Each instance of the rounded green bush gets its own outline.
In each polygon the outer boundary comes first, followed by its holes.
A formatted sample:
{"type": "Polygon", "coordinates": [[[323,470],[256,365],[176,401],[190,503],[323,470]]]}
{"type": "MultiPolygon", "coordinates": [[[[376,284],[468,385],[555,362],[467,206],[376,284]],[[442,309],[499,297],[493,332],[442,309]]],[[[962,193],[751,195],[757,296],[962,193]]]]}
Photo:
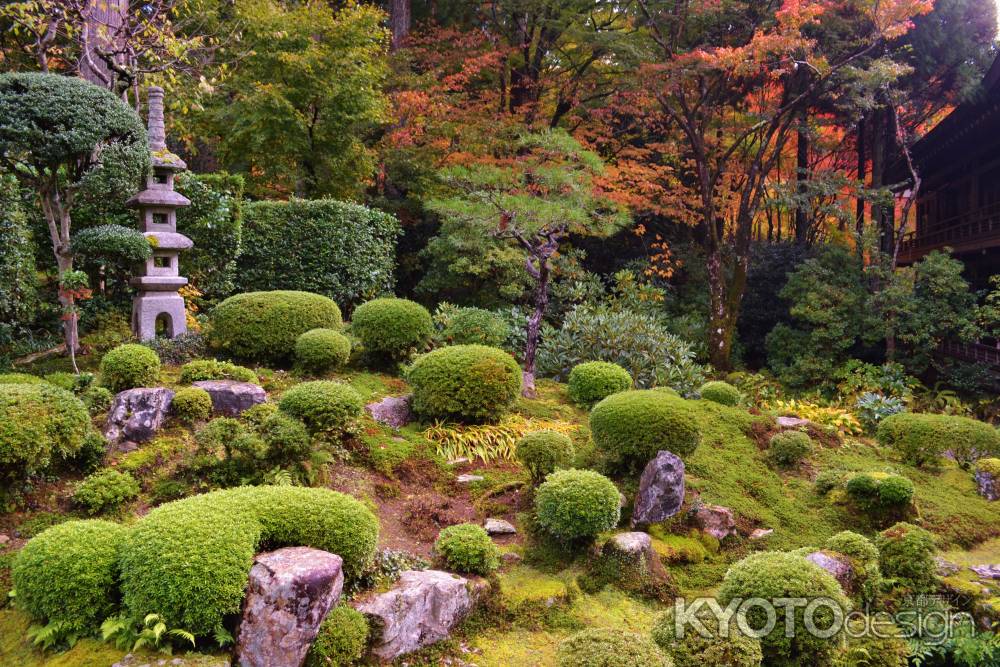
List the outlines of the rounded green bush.
{"type": "Polygon", "coordinates": [[[847,556],[850,560],[854,571],[854,579],[857,600],[864,605],[869,605],[873,604],[880,592],[882,579],[880,570],[878,549],[871,540],[860,534],[850,531],[842,531],[829,538],[825,545],[825,549],[847,556]]]}
{"type": "Polygon", "coordinates": [[[49,383],[71,392],[75,392],[78,387],[78,376],[72,373],[66,372],[53,372],[45,375],[44,380],[49,383]]]}
{"type": "Polygon", "coordinates": [[[7,373],[5,374],[0,374],[0,384],[42,384],[46,382],[44,378],[26,373],[7,373]]]}
{"type": "Polygon", "coordinates": [[[914,593],[923,593],[931,591],[935,588],[936,576],[936,567],[933,557],[935,550],[933,538],[929,532],[917,526],[904,522],[899,522],[878,535],[876,541],[880,556],[880,567],[884,577],[896,580],[897,584],[908,588],[914,593]]]}
{"type": "Polygon", "coordinates": [[[328,612],[310,649],[305,663],[306,667],[349,667],[357,663],[362,658],[366,648],[369,632],[368,621],[364,615],[346,604],[341,604],[328,612]]]}
{"type": "Polygon", "coordinates": [[[620,518],[620,493],[613,483],[606,477],[594,471],[570,469],[552,472],[538,488],[535,497],[535,507],[538,524],[548,532],[559,539],[570,541],[591,539],[603,531],[614,529],[620,518]]]}
{"type": "Polygon", "coordinates": [[[359,306],[354,312],[351,319],[351,332],[360,339],[366,352],[396,360],[405,359],[413,352],[425,346],[432,336],[434,330],[432,317],[426,308],[415,302],[405,299],[388,297],[371,300],[359,306]]]}
{"type": "Polygon", "coordinates": [[[789,430],[777,433],[771,437],[768,452],[769,459],[776,465],[784,467],[791,467],[800,463],[812,450],[813,442],[809,435],[801,431],[789,430]]]}
{"type": "Polygon", "coordinates": [[[133,388],[153,386],[157,383],[160,371],[160,360],[156,353],[148,347],[137,344],[125,344],[111,350],[101,359],[100,370],[102,384],[115,393],[133,388]]]}
{"type": "Polygon", "coordinates": [[[466,523],[447,527],[441,531],[434,545],[434,549],[448,567],[456,572],[489,575],[500,566],[500,551],[483,527],[474,524],[466,523]]]}
{"type": "Polygon", "coordinates": [[[653,641],[667,654],[672,656],[676,667],[760,667],[763,657],[760,642],[756,638],[743,635],[734,619],[730,623],[725,634],[721,633],[719,621],[706,608],[695,614],[698,620],[712,636],[704,637],[691,627],[687,626],[682,636],[678,636],[675,623],[675,613],[672,608],[659,616],[655,622],[651,633],[653,641]]]}
{"type": "Polygon", "coordinates": [[[417,358],[407,371],[406,378],[413,390],[413,412],[424,419],[479,423],[496,421],[506,413],[519,396],[522,384],[521,370],[514,358],[502,350],[478,345],[460,345],[441,348],[417,358]]]}
{"type": "Polygon", "coordinates": [[[73,502],[84,509],[92,515],[115,510],[119,508],[124,504],[138,497],[140,490],[138,482],[128,473],[106,468],[88,476],[76,486],[73,496],[73,502]]]}
{"type": "Polygon", "coordinates": [[[178,418],[187,423],[194,423],[210,418],[213,406],[211,396],[207,391],[198,387],[185,387],[176,392],[171,403],[171,410],[178,418]]]}
{"type": "Polygon", "coordinates": [[[976,471],[986,473],[996,478],[1000,478],[1000,458],[991,458],[980,458],[976,463],[976,471]]]}
{"type": "Polygon", "coordinates": [[[558,649],[558,667],[674,667],[674,661],[666,655],[648,638],[633,633],[601,628],[591,628],[579,632],[562,641],[558,649]]]}
{"type": "Polygon", "coordinates": [[[292,356],[296,341],[301,334],[316,328],[340,329],[343,324],[340,309],[330,298],[321,295],[297,291],[246,292],[227,298],[212,310],[209,317],[211,326],[209,340],[211,346],[239,358],[258,360],[284,361],[292,356]]]}
{"type": "Polygon", "coordinates": [[[308,546],[341,555],[345,576],[352,581],[373,562],[379,528],[378,519],[361,502],[347,495],[325,489],[282,486],[230,488],[163,504],[138,521],[129,533],[121,551],[122,593],[127,613],[138,619],[150,613],[160,613],[169,627],[182,627],[200,637],[209,636],[221,626],[225,616],[239,612],[254,555],[262,550],[294,545],[308,546]]]}
{"type": "Polygon", "coordinates": [[[696,448],[700,440],[698,425],[694,412],[686,401],[662,391],[652,390],[633,390],[610,395],[595,405],[590,416],[590,424],[593,440],[598,449],[614,461],[642,467],[662,449],[681,457],[689,456],[696,448]]]}
{"type": "Polygon", "coordinates": [[[450,318],[442,333],[445,340],[450,344],[455,345],[474,344],[492,347],[500,347],[508,338],[510,331],[509,327],[502,317],[497,314],[484,309],[472,307],[458,309],[450,318]]]}
{"type": "Polygon", "coordinates": [[[206,359],[202,360],[195,360],[184,364],[181,368],[180,383],[185,384],[191,384],[197,381],[220,380],[230,380],[242,382],[257,383],[258,379],[256,372],[251,369],[225,361],[220,361],[213,359],[206,359]]]}
{"type": "MultiPolygon", "coordinates": [[[[845,616],[851,608],[851,603],[843,594],[839,584],[830,574],[801,555],[777,552],[764,552],[749,556],[731,566],[727,572],[718,593],[719,604],[725,607],[735,599],[762,598],[766,600],[781,598],[826,598],[837,606],[845,616]]],[[[779,611],[791,614],[794,619],[794,637],[785,637],[785,622],[778,622],[769,633],[760,638],[762,649],[766,664],[813,666],[829,665],[843,630],[828,638],[816,637],[807,630],[804,620],[805,608],[797,605],[792,613],[787,608],[779,611]]],[[[814,609],[813,617],[816,627],[822,630],[832,629],[836,618],[835,612],[826,604],[814,609]]],[[[759,629],[766,627],[766,614],[763,608],[754,606],[747,609],[746,617],[750,628],[759,629]]],[[[784,620],[785,614],[780,612],[780,618],[784,620]]]]}
{"type": "Polygon", "coordinates": [[[710,381],[701,386],[699,393],[702,399],[728,406],[734,406],[738,405],[741,398],[741,395],[738,389],[729,383],[722,381],[710,381]]]}
{"type": "Polygon", "coordinates": [[[559,468],[567,468],[572,464],[575,453],[572,441],[567,435],[551,430],[543,430],[526,433],[516,444],[516,456],[518,460],[528,471],[533,481],[537,483],[559,468]]]}
{"type": "Polygon", "coordinates": [[[257,427],[257,431],[268,447],[267,459],[270,464],[282,467],[300,464],[308,458],[312,450],[310,437],[307,429],[302,421],[280,412],[263,419],[257,427]]]}
{"type": "Polygon", "coordinates": [[[584,362],[572,368],[568,380],[568,388],[570,399],[575,403],[582,406],[590,406],[610,395],[631,389],[633,385],[632,379],[627,370],[614,363],[600,361],[584,362]]]}
{"type": "Polygon", "coordinates": [[[84,404],[91,415],[97,415],[105,412],[110,408],[114,395],[108,388],[101,386],[91,386],[84,390],[79,396],[80,399],[84,404]]]}
{"type": "Polygon", "coordinates": [[[62,622],[72,630],[84,633],[94,632],[104,619],[116,613],[119,550],[128,532],[126,528],[115,523],[98,520],[67,521],[47,529],[30,540],[14,559],[12,573],[13,584],[17,594],[17,606],[39,622],[62,622]]]}
{"type": "Polygon", "coordinates": [[[12,384],[0,385],[0,471],[20,477],[32,474],[45,469],[56,458],[69,459],[78,452],[91,426],[90,417],[83,403],[69,392],[44,382],[37,384],[12,384]]]}
{"type": "Polygon", "coordinates": [[[303,421],[310,431],[314,433],[328,431],[338,432],[350,429],[363,411],[363,400],[356,390],[345,384],[332,381],[311,381],[294,386],[282,395],[278,404],[280,410],[303,421]]]}
{"type": "Polygon", "coordinates": [[[847,494],[862,511],[879,514],[904,512],[910,505],[916,489],[913,484],[908,478],[895,474],[875,472],[873,473],[861,473],[853,476],[846,483],[847,494]]]}
{"type": "Polygon", "coordinates": [[[1000,455],[1000,433],[993,426],[971,418],[948,415],[912,413],[899,413],[887,417],[880,421],[876,433],[879,444],[897,450],[905,462],[918,466],[936,461],[947,451],[951,452],[960,465],[967,468],[979,458],[1000,455]]]}
{"type": "Polygon", "coordinates": [[[351,348],[350,340],[342,334],[332,329],[319,328],[305,332],[297,339],[295,347],[295,358],[306,371],[320,373],[346,364],[350,356],[351,348]]]}

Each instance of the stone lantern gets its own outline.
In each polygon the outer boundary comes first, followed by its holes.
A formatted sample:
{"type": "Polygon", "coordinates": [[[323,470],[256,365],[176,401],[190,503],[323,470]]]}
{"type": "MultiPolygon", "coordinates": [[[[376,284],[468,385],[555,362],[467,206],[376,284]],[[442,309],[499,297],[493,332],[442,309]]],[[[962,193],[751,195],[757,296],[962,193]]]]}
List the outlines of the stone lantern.
{"type": "Polygon", "coordinates": [[[187,279],[179,275],[179,253],[194,246],[192,241],[176,230],[176,209],[190,205],[190,201],[174,190],[174,178],[177,173],[186,169],[186,163],[166,148],[163,112],[163,89],[151,86],[148,90],[148,137],[152,160],[152,172],[147,181],[146,188],[127,201],[127,205],[139,209],[140,229],[149,241],[153,251],[141,274],[132,279],[131,284],[139,290],[133,299],[132,330],[139,340],[151,340],[158,334],[171,338],[187,332],[185,301],[178,293],[179,289],[188,283],[187,279]]]}

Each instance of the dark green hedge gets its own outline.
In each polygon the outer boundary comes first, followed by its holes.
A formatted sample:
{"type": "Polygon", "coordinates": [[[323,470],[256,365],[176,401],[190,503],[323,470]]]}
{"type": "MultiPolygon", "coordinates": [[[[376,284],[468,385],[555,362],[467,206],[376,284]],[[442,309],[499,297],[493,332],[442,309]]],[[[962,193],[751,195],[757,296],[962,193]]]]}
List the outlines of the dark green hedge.
{"type": "Polygon", "coordinates": [[[240,291],[285,289],[324,294],[349,310],[356,304],[392,289],[396,242],[401,227],[393,216],[360,205],[330,200],[293,200],[288,202],[256,202],[245,205],[243,225],[243,251],[238,261],[237,285],[240,291]]]}
{"type": "Polygon", "coordinates": [[[178,231],[192,239],[194,247],[181,255],[181,271],[203,294],[203,300],[215,302],[234,293],[238,257],[241,251],[242,233],[242,201],[245,181],[241,175],[225,173],[195,174],[184,172],[175,180],[175,189],[191,201],[191,206],[178,210],[178,231]]]}

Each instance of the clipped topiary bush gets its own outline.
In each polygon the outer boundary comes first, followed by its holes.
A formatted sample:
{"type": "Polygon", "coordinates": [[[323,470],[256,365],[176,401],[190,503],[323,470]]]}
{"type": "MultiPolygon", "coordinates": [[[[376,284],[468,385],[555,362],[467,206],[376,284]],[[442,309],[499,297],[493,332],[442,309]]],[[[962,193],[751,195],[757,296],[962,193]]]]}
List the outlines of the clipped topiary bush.
{"type": "Polygon", "coordinates": [[[218,380],[230,380],[242,382],[257,383],[258,379],[256,372],[249,368],[237,365],[231,362],[212,359],[204,359],[188,362],[181,367],[180,383],[185,384],[190,384],[197,381],[218,380]]]}
{"type": "Polygon", "coordinates": [[[860,534],[850,531],[843,531],[831,537],[825,544],[826,549],[846,556],[850,559],[854,574],[854,581],[855,595],[858,601],[863,604],[873,604],[880,592],[882,578],[879,565],[879,551],[872,541],[860,534]]]}
{"type": "Polygon", "coordinates": [[[121,550],[121,586],[126,612],[138,619],[150,613],[160,613],[168,627],[182,627],[200,637],[211,636],[222,624],[225,615],[239,613],[254,555],[261,550],[293,545],[309,546],[342,556],[345,576],[351,581],[373,562],[378,534],[378,520],[361,502],[347,495],[325,489],[282,486],[263,486],[229,489],[191,497],[161,505],[139,520],[129,533],[121,550]]]}
{"type": "MultiPolygon", "coordinates": [[[[801,555],[777,552],[765,552],[751,555],[730,567],[718,592],[718,602],[724,607],[735,599],[761,598],[768,600],[783,598],[825,598],[845,615],[851,608],[851,603],[843,594],[839,584],[830,574],[801,555]]],[[[770,632],[760,638],[765,664],[800,665],[806,667],[830,665],[843,628],[824,638],[816,636],[808,631],[805,624],[805,606],[796,606],[794,610],[782,609],[794,618],[794,636],[785,636],[785,622],[777,623],[770,632]]],[[[833,630],[838,615],[827,602],[812,609],[812,618],[816,628],[822,631],[833,630]]],[[[750,606],[746,614],[749,627],[756,629],[766,628],[766,610],[759,606],[750,606]]],[[[787,618],[783,612],[781,618],[787,618]]]]}
{"type": "Polygon", "coordinates": [[[108,352],[101,360],[100,369],[102,384],[115,393],[123,391],[131,388],[153,386],[157,383],[160,371],[160,360],[156,353],[149,348],[138,344],[126,344],[117,347],[108,352]]]}
{"type": "Polygon", "coordinates": [[[506,413],[520,394],[522,383],[521,369],[513,357],[499,349],[476,345],[461,345],[441,348],[419,357],[407,370],[406,378],[413,390],[413,412],[424,419],[479,423],[496,421],[506,413]]]}
{"type": "Polygon", "coordinates": [[[113,400],[113,395],[111,391],[105,387],[99,386],[90,386],[78,395],[80,399],[88,410],[91,415],[96,415],[106,412],[110,407],[113,400]]]}
{"type": "Polygon", "coordinates": [[[446,527],[440,533],[434,545],[435,551],[449,569],[459,572],[483,575],[489,575],[500,566],[500,551],[483,527],[474,524],[466,523],[446,527]]]}
{"type": "Polygon", "coordinates": [[[17,594],[17,605],[37,621],[64,623],[67,631],[88,634],[96,631],[102,621],[116,612],[119,550],[129,529],[114,523],[98,520],[65,522],[47,529],[30,540],[13,560],[12,578],[17,594]]]}
{"type": "Polygon", "coordinates": [[[772,436],[769,442],[768,458],[776,465],[784,467],[792,467],[799,464],[812,451],[813,442],[809,435],[802,431],[789,430],[779,432],[772,436]]]}
{"type": "Polygon", "coordinates": [[[91,426],[89,415],[83,403],[69,392],[43,382],[38,384],[12,384],[0,385],[0,473],[16,477],[22,477],[44,470],[56,458],[72,458],[79,450],[91,426]]]}
{"type": "Polygon", "coordinates": [[[294,386],[282,395],[278,404],[280,410],[303,421],[311,432],[342,432],[350,429],[363,411],[363,400],[356,390],[348,385],[332,381],[311,381],[294,386]]]}
{"type": "Polygon", "coordinates": [[[233,356],[252,360],[283,361],[292,357],[297,338],[307,331],[317,328],[339,329],[342,325],[341,313],[336,303],[327,297],[306,292],[291,291],[246,292],[227,298],[212,310],[209,317],[211,325],[209,340],[211,346],[233,356]]]}
{"type": "Polygon", "coordinates": [[[575,366],[569,374],[568,383],[569,398],[575,403],[582,406],[590,406],[610,395],[632,389],[632,379],[627,370],[613,363],[597,361],[583,363],[575,366]]]}
{"type": "Polygon", "coordinates": [[[652,639],[664,652],[672,657],[676,667],[759,667],[763,659],[760,641],[741,632],[735,620],[731,620],[726,633],[721,633],[719,620],[705,608],[695,615],[697,619],[712,637],[704,637],[691,626],[685,626],[682,637],[676,632],[675,611],[671,609],[659,616],[652,629],[652,639]]]}
{"type": "Polygon", "coordinates": [[[138,482],[129,473],[107,468],[89,475],[77,485],[73,494],[73,502],[84,509],[92,515],[116,510],[126,503],[138,497],[140,490],[138,482]]]}
{"type": "Polygon", "coordinates": [[[362,657],[366,649],[369,632],[368,621],[364,615],[346,604],[340,604],[328,612],[311,647],[305,663],[306,667],[349,667],[357,663],[362,657]]]}
{"type": "Polygon", "coordinates": [[[728,406],[734,406],[738,405],[741,398],[739,390],[729,383],[722,381],[710,381],[701,386],[699,393],[702,399],[728,406]]]}
{"type": "Polygon", "coordinates": [[[639,467],[643,466],[661,450],[667,450],[683,458],[694,451],[701,439],[695,415],[685,400],[657,390],[634,390],[611,395],[594,406],[590,416],[590,426],[595,446],[613,461],[639,467]]]}
{"type": "Polygon", "coordinates": [[[846,492],[861,511],[872,513],[876,518],[904,514],[911,504],[915,491],[912,481],[900,475],[880,472],[854,474],[846,483],[846,492]]]}
{"type": "Polygon", "coordinates": [[[297,362],[309,372],[320,373],[346,364],[350,356],[351,348],[350,340],[336,330],[320,328],[308,331],[299,336],[295,345],[295,357],[297,362]]]}
{"type": "Polygon", "coordinates": [[[213,406],[210,394],[206,391],[198,387],[185,387],[176,392],[171,403],[171,411],[182,421],[189,424],[208,419],[211,415],[213,406]]]}
{"type": "Polygon", "coordinates": [[[615,527],[620,519],[620,495],[618,490],[608,478],[594,471],[569,469],[557,471],[549,475],[536,491],[535,506],[537,521],[540,526],[556,538],[569,542],[591,540],[600,533],[615,527]]]}
{"type": "Polygon", "coordinates": [[[674,661],[666,655],[648,638],[633,633],[601,628],[591,628],[579,632],[562,641],[558,649],[558,667],[674,667],[674,661]]]}
{"type": "Polygon", "coordinates": [[[895,580],[898,585],[908,588],[914,593],[924,593],[935,589],[936,566],[933,558],[935,547],[932,535],[924,529],[905,522],[899,522],[878,535],[876,543],[880,556],[880,568],[884,577],[895,580]]]}
{"type": "Polygon", "coordinates": [[[1000,455],[1000,433],[991,425],[966,417],[933,414],[899,413],[887,417],[880,422],[877,429],[877,438],[880,444],[898,451],[905,462],[918,466],[936,461],[946,451],[950,451],[962,467],[967,468],[976,460],[983,457],[1000,455]]]}
{"type": "Polygon", "coordinates": [[[426,345],[432,336],[434,330],[432,318],[427,309],[415,302],[406,299],[394,298],[378,298],[360,305],[354,312],[351,319],[351,332],[360,339],[366,353],[394,360],[403,360],[426,345]]]}
{"type": "Polygon", "coordinates": [[[534,483],[539,483],[548,475],[557,469],[570,467],[575,453],[572,441],[567,435],[551,430],[542,430],[528,433],[517,442],[516,449],[516,456],[518,460],[528,471],[534,483]]]}
{"type": "Polygon", "coordinates": [[[449,344],[456,345],[474,344],[492,347],[500,347],[507,339],[510,333],[510,329],[507,323],[500,315],[484,309],[472,307],[457,308],[447,321],[442,332],[442,336],[449,344]]]}

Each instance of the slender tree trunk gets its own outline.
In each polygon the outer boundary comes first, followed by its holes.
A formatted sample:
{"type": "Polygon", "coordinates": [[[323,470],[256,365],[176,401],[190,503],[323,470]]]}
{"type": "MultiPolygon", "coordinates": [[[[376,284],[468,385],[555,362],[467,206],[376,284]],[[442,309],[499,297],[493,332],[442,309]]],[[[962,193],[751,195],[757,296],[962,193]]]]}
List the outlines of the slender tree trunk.
{"type": "Polygon", "coordinates": [[[805,199],[807,192],[807,184],[809,180],[809,141],[808,130],[805,126],[805,111],[803,111],[796,137],[796,191],[799,196],[797,206],[795,210],[795,240],[798,245],[806,245],[808,240],[809,220],[805,199]]]}
{"type": "Polygon", "coordinates": [[[549,299],[549,289],[550,269],[547,257],[539,259],[534,294],[534,310],[527,322],[523,375],[522,395],[527,398],[534,398],[536,394],[535,380],[537,351],[540,340],[540,329],[549,299]]]}
{"type": "MultiPolygon", "coordinates": [[[[858,122],[857,135],[857,179],[862,187],[865,183],[867,167],[866,142],[866,117],[862,115],[858,122]]],[[[856,211],[855,230],[859,240],[863,232],[865,220],[865,198],[859,194],[856,200],[856,211]]]]}
{"type": "Polygon", "coordinates": [[[390,44],[391,50],[395,50],[399,48],[401,44],[409,34],[411,26],[411,0],[392,0],[390,11],[391,42],[390,44]]]}
{"type": "MultiPolygon", "coordinates": [[[[73,270],[73,259],[70,242],[71,218],[68,210],[73,197],[68,194],[65,201],[59,192],[54,176],[52,181],[40,184],[40,202],[49,228],[52,247],[57,266],[58,278],[60,285],[66,273],[73,270]]],[[[75,357],[78,346],[78,325],[73,294],[58,289],[59,300],[63,313],[63,325],[65,348],[70,357],[74,372],[79,373],[75,357]]]]}

